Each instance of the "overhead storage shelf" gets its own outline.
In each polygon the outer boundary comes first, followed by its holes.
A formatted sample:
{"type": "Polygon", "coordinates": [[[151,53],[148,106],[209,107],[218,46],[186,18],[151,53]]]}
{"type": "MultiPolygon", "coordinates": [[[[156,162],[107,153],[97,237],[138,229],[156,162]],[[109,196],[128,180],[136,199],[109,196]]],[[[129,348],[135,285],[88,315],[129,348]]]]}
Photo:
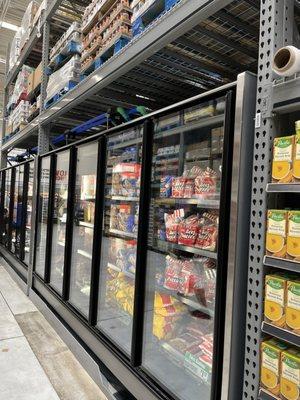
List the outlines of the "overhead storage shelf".
{"type": "Polygon", "coordinates": [[[2,147],[1,146],[2,151],[8,151],[10,148],[19,146],[21,148],[27,148],[36,144],[37,140],[39,124],[38,123],[38,117],[37,117],[24,128],[20,131],[4,141],[3,140],[2,147]]]}
{"type": "Polygon", "coordinates": [[[273,111],[280,114],[287,113],[299,110],[300,106],[300,74],[296,74],[296,75],[290,78],[282,78],[281,80],[277,80],[273,86],[273,111]]]}
{"type": "Polygon", "coordinates": [[[260,389],[258,397],[261,400],[279,400],[279,398],[274,395],[273,395],[262,389],[260,389]]]}
{"type": "MultiPolygon", "coordinates": [[[[209,91],[236,80],[238,74],[246,70],[257,72],[257,60],[259,25],[259,1],[253,0],[201,0],[197,1],[183,0],[163,13],[121,50],[88,76],[38,117],[38,123],[44,127],[51,125],[50,138],[56,137],[79,125],[119,107],[129,110],[137,106],[142,106],[149,112],[165,107],[200,93],[209,91]]],[[[90,3],[88,0],[71,2],[53,0],[47,7],[44,14],[44,22],[49,20],[51,43],[63,32],[63,17],[68,12],[75,16],[81,16],[85,7],[90,3]]],[[[27,148],[36,127],[29,125],[17,135],[23,140],[11,137],[5,144],[6,149],[21,144],[27,148]]],[[[90,134],[108,128],[108,123],[91,128],[86,134],[90,134]]],[[[216,115],[216,123],[224,117],[216,115]]]]}
{"type": "Polygon", "coordinates": [[[285,270],[292,272],[296,272],[299,273],[300,271],[300,262],[297,262],[290,260],[280,258],[265,256],[264,259],[264,265],[267,266],[280,269],[285,270]]]}
{"type": "Polygon", "coordinates": [[[299,183],[289,184],[271,183],[267,185],[267,187],[266,191],[269,193],[300,193],[300,185],[299,183]]]}
{"type": "MultiPolygon", "coordinates": [[[[28,41],[27,42],[22,50],[22,51],[15,65],[7,75],[5,81],[5,87],[7,87],[14,81],[22,67],[26,62],[26,61],[34,49],[41,37],[41,35],[37,27],[34,27],[33,31],[32,31],[28,41]]],[[[40,51],[40,60],[36,63],[38,64],[41,59],[41,57],[42,53],[40,51]]]]}
{"type": "Polygon", "coordinates": [[[277,327],[266,322],[262,322],[262,330],[263,332],[286,342],[299,347],[300,345],[300,336],[289,331],[285,329],[277,327]]]}

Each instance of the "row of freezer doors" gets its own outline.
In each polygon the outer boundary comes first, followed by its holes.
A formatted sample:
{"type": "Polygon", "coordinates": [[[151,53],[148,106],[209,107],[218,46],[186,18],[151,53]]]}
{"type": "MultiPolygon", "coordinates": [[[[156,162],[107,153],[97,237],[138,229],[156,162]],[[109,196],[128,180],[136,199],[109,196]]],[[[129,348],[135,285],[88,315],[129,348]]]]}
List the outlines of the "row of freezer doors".
{"type": "MultiPolygon", "coordinates": [[[[224,97],[156,119],[152,124],[141,125],[96,141],[80,144],[39,158],[39,170],[35,240],[34,274],[54,291],[74,312],[79,314],[98,329],[135,366],[139,366],[171,396],[183,400],[210,399],[214,367],[216,357],[214,340],[217,334],[214,329],[217,279],[222,270],[218,253],[218,234],[222,217],[219,213],[221,187],[226,176],[222,172],[224,140],[225,98],[224,97]],[[144,166],[150,150],[152,160],[144,166]],[[143,318],[137,318],[142,303],[143,318]],[[142,320],[143,334],[137,331],[142,320]],[[146,227],[147,232],[138,232],[146,227]]],[[[5,170],[3,177],[4,228],[1,242],[25,264],[29,263],[30,227],[32,207],[33,161],[5,170]]]]}

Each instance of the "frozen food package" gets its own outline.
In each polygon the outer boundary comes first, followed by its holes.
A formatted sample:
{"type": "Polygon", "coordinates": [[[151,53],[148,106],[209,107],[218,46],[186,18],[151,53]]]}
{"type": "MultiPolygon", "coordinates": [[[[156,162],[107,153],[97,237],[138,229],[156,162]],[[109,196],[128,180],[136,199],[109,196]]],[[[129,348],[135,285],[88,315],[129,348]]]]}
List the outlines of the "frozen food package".
{"type": "Polygon", "coordinates": [[[206,170],[195,178],[195,195],[196,197],[207,198],[211,197],[217,194],[217,173],[208,167],[206,170]]]}
{"type": "Polygon", "coordinates": [[[166,238],[168,242],[177,243],[178,243],[178,231],[179,223],[183,220],[184,216],[184,209],[177,209],[179,210],[175,210],[172,214],[167,214],[167,212],[164,216],[166,231],[166,238]]]}
{"type": "Polygon", "coordinates": [[[164,198],[168,198],[171,197],[172,193],[172,185],[173,177],[168,175],[161,178],[160,189],[160,197],[164,198]]]}
{"type": "Polygon", "coordinates": [[[183,265],[182,261],[169,255],[167,256],[166,257],[166,262],[165,273],[164,282],[163,286],[167,289],[172,290],[177,292],[178,291],[180,286],[181,272],[183,265]]]}
{"type": "Polygon", "coordinates": [[[199,230],[199,219],[197,215],[192,215],[181,222],[178,227],[178,243],[187,246],[193,246],[195,245],[199,230]]]}
{"type": "Polygon", "coordinates": [[[113,167],[112,190],[112,194],[115,195],[133,197],[138,197],[140,192],[140,185],[141,165],[137,163],[119,163],[113,167]]]}

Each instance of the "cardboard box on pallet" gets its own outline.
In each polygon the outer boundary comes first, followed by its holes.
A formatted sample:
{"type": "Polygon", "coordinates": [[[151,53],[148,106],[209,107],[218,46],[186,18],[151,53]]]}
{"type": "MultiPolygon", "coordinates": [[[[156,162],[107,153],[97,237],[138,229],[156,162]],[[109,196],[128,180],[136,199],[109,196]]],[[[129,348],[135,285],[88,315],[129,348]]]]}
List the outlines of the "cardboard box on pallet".
{"type": "Polygon", "coordinates": [[[34,84],[33,88],[35,89],[41,84],[42,78],[42,62],[41,62],[36,69],[34,73],[34,84]]]}
{"type": "Polygon", "coordinates": [[[29,75],[28,80],[27,93],[30,94],[34,89],[34,71],[29,75]]]}

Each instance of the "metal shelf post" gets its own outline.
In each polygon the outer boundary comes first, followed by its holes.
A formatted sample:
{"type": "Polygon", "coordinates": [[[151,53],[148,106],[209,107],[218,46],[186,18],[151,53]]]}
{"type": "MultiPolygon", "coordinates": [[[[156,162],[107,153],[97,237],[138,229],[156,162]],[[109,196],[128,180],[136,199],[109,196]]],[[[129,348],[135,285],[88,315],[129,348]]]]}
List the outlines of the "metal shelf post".
{"type": "MultiPolygon", "coordinates": [[[[47,88],[48,78],[46,72],[47,67],[49,60],[49,51],[50,51],[49,47],[50,33],[50,22],[46,20],[43,27],[43,41],[42,64],[42,80],[41,84],[40,109],[40,115],[42,114],[45,108],[45,102],[47,94],[47,88]]],[[[50,131],[50,125],[45,126],[41,126],[39,122],[38,145],[38,153],[42,154],[49,151],[50,141],[49,135],[50,131]]]]}
{"type": "Polygon", "coordinates": [[[272,87],[273,83],[272,60],[274,53],[281,47],[291,42],[292,33],[290,27],[293,18],[294,0],[261,0],[261,7],[260,34],[256,118],[252,188],[252,198],[251,213],[249,258],[246,329],[245,356],[244,381],[243,399],[254,400],[258,398],[260,374],[260,345],[262,337],[261,327],[262,323],[264,287],[264,268],[263,263],[265,252],[265,241],[267,202],[267,185],[270,181],[270,172],[272,153],[273,138],[276,131],[276,118],[272,112],[272,87]]]}

